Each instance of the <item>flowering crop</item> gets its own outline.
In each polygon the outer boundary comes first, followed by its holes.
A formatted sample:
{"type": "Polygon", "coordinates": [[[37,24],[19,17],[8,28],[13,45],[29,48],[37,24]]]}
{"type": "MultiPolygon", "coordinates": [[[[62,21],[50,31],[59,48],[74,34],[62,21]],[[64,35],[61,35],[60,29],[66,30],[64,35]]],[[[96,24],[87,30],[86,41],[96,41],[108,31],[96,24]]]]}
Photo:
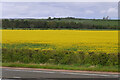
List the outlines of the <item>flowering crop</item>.
{"type": "MultiPolygon", "coordinates": [[[[91,30],[2,30],[2,43],[5,44],[15,44],[20,43],[24,44],[28,43],[37,44],[47,44],[54,45],[56,49],[62,49],[75,50],[79,51],[100,52],[113,53],[117,53],[118,49],[118,31],[110,30],[106,31],[93,30],[89,31],[91,30]]],[[[27,48],[37,49],[41,47],[35,47],[37,46],[32,47],[28,45],[27,48]]],[[[48,49],[52,49],[50,45],[48,48],[48,49]]]]}

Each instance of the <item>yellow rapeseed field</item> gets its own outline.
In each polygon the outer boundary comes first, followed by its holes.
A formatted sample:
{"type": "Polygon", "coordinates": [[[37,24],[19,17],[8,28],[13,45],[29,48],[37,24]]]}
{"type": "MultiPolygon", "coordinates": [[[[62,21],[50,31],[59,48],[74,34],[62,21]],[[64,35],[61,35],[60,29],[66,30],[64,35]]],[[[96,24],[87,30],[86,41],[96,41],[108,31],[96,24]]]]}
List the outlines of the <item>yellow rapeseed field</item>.
{"type": "Polygon", "coordinates": [[[60,46],[62,47],[64,46],[71,47],[76,45],[77,47],[79,46],[83,47],[82,46],[91,48],[91,52],[93,50],[101,50],[109,52],[117,52],[118,47],[117,43],[118,45],[118,31],[102,31],[92,30],[94,31],[86,30],[2,30],[2,43],[47,43],[60,46]]]}

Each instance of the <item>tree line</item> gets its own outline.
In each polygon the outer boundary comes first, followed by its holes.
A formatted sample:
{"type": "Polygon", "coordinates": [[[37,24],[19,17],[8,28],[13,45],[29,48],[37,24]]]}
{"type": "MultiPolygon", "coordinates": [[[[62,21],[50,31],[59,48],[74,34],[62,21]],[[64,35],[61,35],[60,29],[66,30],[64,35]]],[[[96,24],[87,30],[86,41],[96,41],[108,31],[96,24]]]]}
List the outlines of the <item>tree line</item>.
{"type": "Polygon", "coordinates": [[[3,19],[2,21],[2,25],[3,29],[12,28],[10,29],[20,28],[27,29],[25,28],[30,29],[38,28],[41,29],[117,29],[117,28],[116,26],[112,26],[108,24],[109,25],[98,25],[85,22],[87,23],[85,23],[72,21],[68,21],[60,20],[60,17],[58,20],[48,19],[43,19],[45,20],[39,19],[30,20],[28,19],[3,19]]]}

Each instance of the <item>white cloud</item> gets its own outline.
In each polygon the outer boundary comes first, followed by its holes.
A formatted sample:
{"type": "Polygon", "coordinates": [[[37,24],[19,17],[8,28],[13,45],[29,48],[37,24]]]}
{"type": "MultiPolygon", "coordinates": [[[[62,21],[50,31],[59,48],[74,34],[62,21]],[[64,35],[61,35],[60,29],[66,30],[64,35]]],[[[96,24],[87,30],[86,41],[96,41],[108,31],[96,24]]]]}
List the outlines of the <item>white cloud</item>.
{"type": "Polygon", "coordinates": [[[14,4],[13,2],[13,5],[9,5],[7,2],[3,7],[3,17],[39,17],[54,16],[68,16],[75,15],[73,14],[77,12],[74,11],[74,13],[71,9],[67,9],[61,6],[55,6],[48,4],[44,3],[46,4],[42,3],[44,4],[40,3],[26,3],[20,4],[18,3],[14,4]]]}
{"type": "Polygon", "coordinates": [[[107,12],[107,13],[111,13],[109,14],[113,13],[117,13],[118,10],[115,8],[109,8],[107,12]]]}
{"type": "Polygon", "coordinates": [[[88,14],[92,14],[95,13],[91,10],[86,10],[85,13],[88,14]]]}
{"type": "Polygon", "coordinates": [[[117,17],[116,14],[117,14],[116,10],[118,8],[115,8],[117,3],[63,3],[65,2],[61,3],[34,3],[30,2],[32,3],[27,3],[23,2],[22,4],[22,2],[16,3],[15,2],[11,3],[7,2],[9,3],[3,3],[3,7],[2,14],[3,12],[3,17],[9,17],[13,18],[24,17],[34,17],[38,18],[51,16],[52,17],[66,17],[71,16],[78,17],[95,18],[100,18],[104,16],[108,16],[107,15],[111,17],[111,18],[115,18],[117,17]],[[113,9],[114,7],[115,9],[113,9]]]}
{"type": "Polygon", "coordinates": [[[106,14],[106,10],[101,10],[100,13],[104,14],[105,12],[106,14]]]}
{"type": "Polygon", "coordinates": [[[111,7],[107,8],[103,10],[100,11],[100,14],[103,16],[110,16],[112,18],[117,18],[118,16],[118,11],[117,7],[111,7]]]}
{"type": "Polygon", "coordinates": [[[118,10],[117,8],[109,8],[105,10],[101,10],[100,13],[105,14],[115,14],[119,11],[118,10]]]}

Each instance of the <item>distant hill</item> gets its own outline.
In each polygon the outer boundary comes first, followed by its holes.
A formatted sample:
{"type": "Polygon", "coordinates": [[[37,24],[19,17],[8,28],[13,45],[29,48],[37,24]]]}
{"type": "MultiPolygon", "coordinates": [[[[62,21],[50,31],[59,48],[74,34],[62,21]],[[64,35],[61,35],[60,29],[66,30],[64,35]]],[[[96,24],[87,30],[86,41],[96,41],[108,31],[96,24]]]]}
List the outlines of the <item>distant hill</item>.
{"type": "Polygon", "coordinates": [[[27,29],[25,28],[29,29],[120,29],[120,28],[118,28],[118,21],[120,20],[110,20],[94,19],[89,19],[75,18],[71,17],[63,18],[53,18],[49,17],[48,19],[3,19],[2,22],[3,29],[7,29],[9,28],[14,29],[16,28],[27,29]]]}

